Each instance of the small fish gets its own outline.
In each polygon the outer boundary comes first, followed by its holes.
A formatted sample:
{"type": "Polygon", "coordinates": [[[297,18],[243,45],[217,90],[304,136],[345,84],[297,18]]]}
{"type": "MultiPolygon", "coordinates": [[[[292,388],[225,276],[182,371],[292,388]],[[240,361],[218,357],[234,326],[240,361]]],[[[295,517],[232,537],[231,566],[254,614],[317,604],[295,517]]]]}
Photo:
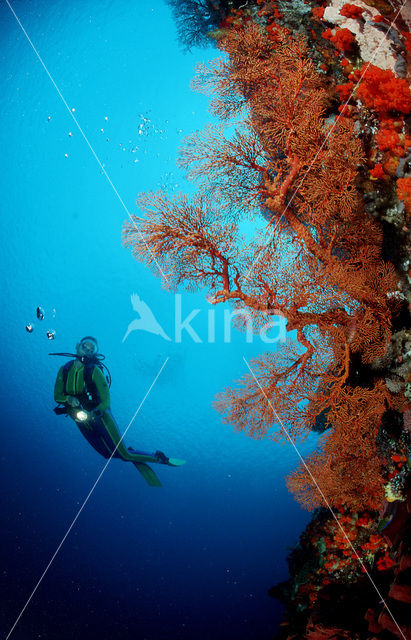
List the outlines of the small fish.
{"type": "Polygon", "coordinates": [[[33,331],[33,325],[30,323],[26,325],[26,331],[30,333],[34,332],[33,331]]]}
{"type": "Polygon", "coordinates": [[[50,340],[54,340],[55,338],[55,331],[53,330],[47,330],[46,333],[48,339],[50,340]]]}
{"type": "Polygon", "coordinates": [[[36,312],[37,317],[39,320],[43,320],[44,318],[44,309],[42,307],[38,306],[36,312]]]}

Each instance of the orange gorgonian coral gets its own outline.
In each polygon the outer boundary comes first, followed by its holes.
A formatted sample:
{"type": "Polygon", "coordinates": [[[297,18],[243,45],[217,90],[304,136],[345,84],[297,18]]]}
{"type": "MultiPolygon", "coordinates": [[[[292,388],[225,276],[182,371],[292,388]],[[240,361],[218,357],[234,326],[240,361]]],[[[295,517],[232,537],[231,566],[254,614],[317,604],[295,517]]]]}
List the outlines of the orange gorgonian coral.
{"type": "Polygon", "coordinates": [[[344,389],[339,396],[339,404],[330,409],[329,420],[333,427],[332,432],[324,438],[319,450],[307,458],[306,464],[301,466],[287,478],[287,486],[304,508],[311,509],[321,506],[339,507],[342,503],[348,510],[356,511],[378,508],[384,496],[383,460],[377,454],[376,439],[382,415],[386,409],[387,392],[383,382],[379,382],[373,389],[358,388],[344,389]]]}
{"type": "MultiPolygon", "coordinates": [[[[344,411],[347,393],[374,404],[374,398],[349,386],[350,365],[354,353],[361,354],[362,362],[369,362],[385,353],[390,334],[392,309],[389,294],[397,287],[394,268],[380,259],[382,232],[366,212],[355,185],[358,169],[366,160],[352,123],[343,117],[331,126],[324,121],[329,97],[301,38],[294,38],[279,26],[274,44],[260,28],[249,22],[242,28],[231,28],[219,45],[229,56],[218,60],[209,68],[201,67],[194,85],[213,94],[212,110],[225,122],[235,115],[238,124],[228,137],[223,124],[188,137],[180,153],[180,164],[199,186],[198,194],[190,199],[182,195],[172,199],[163,193],[142,195],[138,202],[146,218],[136,218],[124,228],[124,241],[141,261],[168,274],[166,286],[208,287],[212,304],[231,302],[239,312],[253,319],[255,328],[263,326],[274,314],[285,317],[288,331],[295,330],[298,342],[285,344],[279,353],[267,353],[251,365],[252,373],[244,377],[238,388],[224,390],[215,404],[229,423],[255,437],[267,435],[285,440],[284,424],[292,438],[305,437],[319,416],[328,414],[336,424],[344,411]],[[239,219],[252,219],[263,212],[268,222],[266,232],[247,242],[240,232],[239,219]]],[[[337,495],[340,475],[348,472],[351,455],[347,454],[341,472],[331,458],[337,454],[337,445],[328,456],[336,470],[328,482],[337,495]]],[[[353,481],[346,490],[354,495],[361,476],[353,474],[353,481]]],[[[367,473],[378,485],[378,474],[372,464],[367,473]]],[[[335,439],[349,438],[341,425],[335,439]]]]}

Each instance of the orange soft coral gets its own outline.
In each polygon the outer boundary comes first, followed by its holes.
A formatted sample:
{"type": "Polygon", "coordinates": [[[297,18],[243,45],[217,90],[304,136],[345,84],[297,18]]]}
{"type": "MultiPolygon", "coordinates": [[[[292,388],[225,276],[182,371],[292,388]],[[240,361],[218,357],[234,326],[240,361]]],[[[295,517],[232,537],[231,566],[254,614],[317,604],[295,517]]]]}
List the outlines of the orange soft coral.
{"type": "Polygon", "coordinates": [[[342,51],[346,51],[350,49],[352,44],[355,40],[354,36],[349,29],[343,28],[337,30],[335,35],[332,41],[337,48],[342,51]]]}
{"type": "Polygon", "coordinates": [[[370,170],[370,175],[375,179],[381,179],[385,177],[385,174],[382,167],[381,163],[377,163],[374,168],[370,170]]]}
{"type": "Polygon", "coordinates": [[[393,151],[395,155],[403,155],[403,149],[399,146],[400,140],[399,134],[395,129],[387,128],[382,128],[376,135],[376,141],[380,150],[384,151],[391,150],[393,151]]]}
{"type": "Polygon", "coordinates": [[[362,101],[365,106],[375,109],[380,114],[384,114],[392,110],[395,110],[407,114],[411,112],[411,94],[410,89],[406,80],[401,78],[397,78],[391,70],[383,70],[373,65],[366,63],[355,75],[356,80],[362,79],[357,89],[357,97],[362,101]]]}
{"type": "Polygon", "coordinates": [[[352,44],[355,39],[353,35],[349,29],[343,28],[337,28],[333,30],[329,29],[325,30],[322,35],[324,38],[329,40],[333,43],[335,47],[341,51],[346,51],[350,49],[352,44]]]}
{"type": "Polygon", "coordinates": [[[399,178],[397,181],[397,194],[398,198],[404,202],[405,208],[408,213],[411,214],[411,177],[404,178],[399,178]]]}
{"type": "Polygon", "coordinates": [[[341,15],[348,18],[356,18],[361,17],[364,10],[364,8],[354,5],[355,4],[346,3],[342,8],[340,11],[340,15],[341,15]]]}
{"type": "Polygon", "coordinates": [[[348,83],[339,85],[336,86],[336,90],[338,91],[340,99],[340,101],[344,103],[349,100],[353,92],[354,86],[353,82],[349,81],[348,83]]]}
{"type": "Polygon", "coordinates": [[[325,8],[323,7],[313,7],[312,9],[312,13],[315,18],[322,19],[324,14],[325,8]]]}
{"type": "Polygon", "coordinates": [[[396,563],[389,555],[387,551],[386,551],[384,555],[378,560],[377,561],[377,568],[379,571],[383,571],[392,568],[396,563]]]}
{"type": "Polygon", "coordinates": [[[269,39],[273,42],[278,43],[280,40],[280,34],[281,28],[277,23],[273,22],[272,23],[266,26],[266,31],[269,39]]]}
{"type": "Polygon", "coordinates": [[[402,35],[404,39],[405,47],[408,53],[411,53],[411,33],[405,32],[403,32],[402,35]]]}

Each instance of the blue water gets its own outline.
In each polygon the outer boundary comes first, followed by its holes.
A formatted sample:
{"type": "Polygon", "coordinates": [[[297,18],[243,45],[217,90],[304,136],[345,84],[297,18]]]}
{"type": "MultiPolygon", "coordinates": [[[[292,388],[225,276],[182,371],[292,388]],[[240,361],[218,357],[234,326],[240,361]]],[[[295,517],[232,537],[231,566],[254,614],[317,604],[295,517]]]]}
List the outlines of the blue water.
{"type": "MultiPolygon", "coordinates": [[[[156,467],[164,487],[159,489],[148,487],[133,466],[116,459],[109,463],[12,633],[14,640],[106,638],[110,640],[223,639],[264,640],[272,637],[281,619],[281,605],[267,596],[268,588],[287,577],[285,556],[309,518],[286,491],[283,477],[299,464],[294,449],[265,440],[253,440],[223,424],[211,405],[216,392],[248,372],[244,361],[266,349],[257,340],[247,345],[244,334],[234,331],[231,342],[223,342],[223,309],[216,314],[216,342],[207,343],[207,292],[180,292],[183,317],[198,308],[192,326],[202,342],[194,342],[186,331],[180,344],[174,337],[174,296],[121,245],[121,229],[129,211],[137,214],[135,200],[140,192],[163,187],[170,192],[193,191],[174,163],[183,137],[211,121],[207,98],[189,90],[196,63],[216,57],[216,50],[195,50],[185,55],[179,46],[169,8],[160,1],[122,0],[116,2],[15,0],[13,8],[113,183],[108,181],[5,1],[0,6],[1,62],[1,220],[2,328],[0,381],[2,416],[1,634],[6,637],[107,462],[90,447],[70,420],[53,415],[53,388],[57,369],[65,360],[48,356],[49,351],[72,351],[78,339],[87,334],[96,335],[112,375],[112,410],[122,430],[128,428],[126,443],[150,451],[157,449],[188,461],[183,468],[156,467]],[[147,303],[171,340],[136,330],[122,342],[128,325],[136,316],[129,297],[135,292],[147,303]],[[129,424],[165,361],[164,368],[133,422],[129,424]],[[44,321],[36,319],[36,306],[44,307],[44,321]],[[55,341],[47,340],[46,330],[55,331],[55,341]],[[24,330],[31,321],[34,333],[24,330]]],[[[300,447],[305,454],[313,443],[300,447]]]]}

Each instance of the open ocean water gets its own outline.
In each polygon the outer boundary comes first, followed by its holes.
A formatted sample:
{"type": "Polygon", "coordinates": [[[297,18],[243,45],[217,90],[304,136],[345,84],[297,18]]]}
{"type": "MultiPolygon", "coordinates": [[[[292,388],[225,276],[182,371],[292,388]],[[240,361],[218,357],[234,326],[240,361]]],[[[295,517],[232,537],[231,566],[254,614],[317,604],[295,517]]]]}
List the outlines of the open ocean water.
{"type": "MultiPolygon", "coordinates": [[[[210,308],[205,291],[174,296],[121,245],[121,229],[140,192],[164,188],[170,193],[193,190],[175,163],[182,138],[212,121],[208,98],[189,89],[196,63],[218,56],[216,49],[181,51],[169,7],[160,1],[124,0],[110,1],[15,0],[11,5],[27,33],[26,37],[6,1],[0,4],[1,64],[0,134],[2,155],[1,188],[1,226],[2,328],[0,381],[2,436],[1,457],[1,637],[16,640],[81,640],[91,638],[114,640],[270,640],[281,621],[282,605],[267,596],[268,588],[287,578],[286,556],[309,519],[285,489],[284,476],[297,466],[298,459],[292,446],[251,439],[223,424],[211,405],[216,393],[248,372],[244,360],[281,345],[265,345],[233,329],[230,340],[224,341],[224,310],[215,310],[215,342],[209,342],[210,308]],[[126,429],[164,363],[164,367],[124,438],[127,445],[187,460],[186,466],[177,469],[156,465],[163,488],[150,488],[132,465],[113,459],[96,484],[106,461],[90,447],[71,420],[52,413],[55,375],[64,358],[49,357],[50,351],[72,351],[82,335],[96,335],[112,376],[112,411],[122,430],[126,429]],[[146,303],[170,339],[136,329],[123,341],[129,323],[137,317],[130,300],[135,292],[146,303]],[[175,336],[176,306],[181,305],[182,319],[195,310],[191,325],[199,340],[185,330],[180,343],[175,336]],[[28,40],[28,36],[67,103],[68,110],[28,40]],[[40,579],[80,509],[80,514],[39,584],[40,579]],[[37,588],[11,634],[11,629],[36,586],[37,588]],[[44,309],[44,320],[35,317],[38,305],[44,309]],[[88,140],[88,145],[70,113],[74,115],[88,140]],[[111,179],[110,184],[93,152],[111,179]]],[[[304,455],[313,448],[314,438],[299,448],[304,455]]]]}

